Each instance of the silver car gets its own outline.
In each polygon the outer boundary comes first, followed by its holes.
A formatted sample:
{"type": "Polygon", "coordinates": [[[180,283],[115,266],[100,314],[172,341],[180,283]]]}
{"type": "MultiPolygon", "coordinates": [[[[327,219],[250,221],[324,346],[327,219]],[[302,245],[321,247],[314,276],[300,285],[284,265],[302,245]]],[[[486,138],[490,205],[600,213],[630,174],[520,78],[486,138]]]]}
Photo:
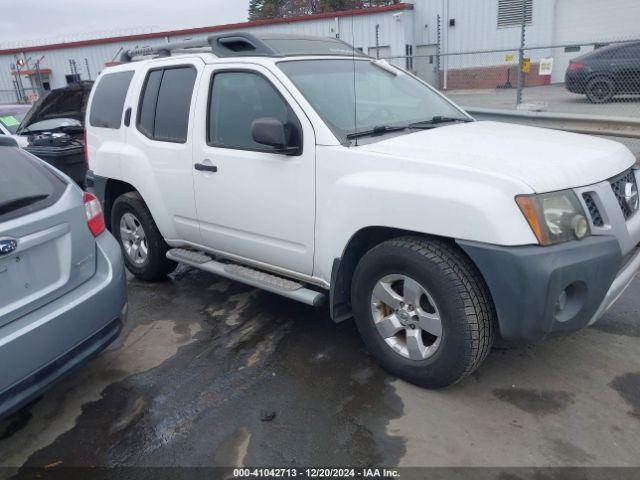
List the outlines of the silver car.
{"type": "Polygon", "coordinates": [[[119,336],[127,311],[126,280],[119,246],[106,228],[100,204],[94,196],[81,190],[68,178],[32,155],[17,147],[14,139],[0,135],[0,417],[11,413],[41,393],[53,383],[100,352],[119,336]]]}

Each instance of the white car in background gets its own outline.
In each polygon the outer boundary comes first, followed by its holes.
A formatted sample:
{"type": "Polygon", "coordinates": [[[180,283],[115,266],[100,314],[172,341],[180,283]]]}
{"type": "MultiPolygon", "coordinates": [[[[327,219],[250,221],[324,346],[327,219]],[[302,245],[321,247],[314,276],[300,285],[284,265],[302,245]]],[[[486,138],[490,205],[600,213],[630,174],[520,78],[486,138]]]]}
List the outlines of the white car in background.
{"type": "Polygon", "coordinates": [[[30,109],[32,105],[16,104],[10,104],[6,105],[0,105],[0,135],[5,135],[13,137],[20,147],[25,147],[28,143],[27,137],[25,136],[16,135],[16,132],[22,120],[30,109]]]}

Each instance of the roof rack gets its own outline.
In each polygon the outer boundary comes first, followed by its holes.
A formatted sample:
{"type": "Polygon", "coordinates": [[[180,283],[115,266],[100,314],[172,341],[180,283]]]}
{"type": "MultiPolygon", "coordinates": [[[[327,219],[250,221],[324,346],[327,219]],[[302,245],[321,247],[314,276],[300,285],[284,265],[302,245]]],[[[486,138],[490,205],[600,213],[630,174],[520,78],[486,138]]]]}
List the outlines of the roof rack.
{"type": "Polygon", "coordinates": [[[363,53],[340,39],[329,37],[318,37],[288,34],[263,34],[259,36],[246,32],[230,32],[211,35],[205,38],[172,43],[150,47],[145,47],[128,50],[121,54],[120,61],[126,63],[133,61],[136,57],[170,57],[174,52],[194,50],[203,50],[214,54],[219,57],[260,56],[279,57],[301,55],[331,55],[367,57],[363,53]]]}

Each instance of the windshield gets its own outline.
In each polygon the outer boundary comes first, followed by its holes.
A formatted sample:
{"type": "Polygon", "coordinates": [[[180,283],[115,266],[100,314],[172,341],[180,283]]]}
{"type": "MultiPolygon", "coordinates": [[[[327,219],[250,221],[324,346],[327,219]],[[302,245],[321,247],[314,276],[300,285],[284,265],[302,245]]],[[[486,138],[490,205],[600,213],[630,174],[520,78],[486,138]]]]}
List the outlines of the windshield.
{"type": "Polygon", "coordinates": [[[20,123],[26,114],[30,107],[17,107],[14,109],[10,109],[8,110],[0,108],[0,124],[11,134],[15,134],[17,130],[20,123]]]}
{"type": "Polygon", "coordinates": [[[387,64],[371,60],[332,59],[330,60],[310,60],[286,61],[278,63],[279,68],[287,75],[341,141],[345,141],[349,135],[364,131],[382,131],[380,127],[401,127],[417,122],[428,121],[437,116],[454,118],[469,119],[464,113],[424,84],[406,73],[387,64]]]}

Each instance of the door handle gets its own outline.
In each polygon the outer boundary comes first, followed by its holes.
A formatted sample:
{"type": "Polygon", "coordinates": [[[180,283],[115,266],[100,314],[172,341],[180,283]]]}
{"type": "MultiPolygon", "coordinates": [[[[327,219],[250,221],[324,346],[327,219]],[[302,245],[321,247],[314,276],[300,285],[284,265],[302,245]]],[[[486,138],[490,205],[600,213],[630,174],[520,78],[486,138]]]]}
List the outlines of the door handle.
{"type": "Polygon", "coordinates": [[[217,172],[217,166],[213,165],[209,165],[200,163],[195,163],[194,166],[195,170],[199,171],[212,172],[217,172]]]}

